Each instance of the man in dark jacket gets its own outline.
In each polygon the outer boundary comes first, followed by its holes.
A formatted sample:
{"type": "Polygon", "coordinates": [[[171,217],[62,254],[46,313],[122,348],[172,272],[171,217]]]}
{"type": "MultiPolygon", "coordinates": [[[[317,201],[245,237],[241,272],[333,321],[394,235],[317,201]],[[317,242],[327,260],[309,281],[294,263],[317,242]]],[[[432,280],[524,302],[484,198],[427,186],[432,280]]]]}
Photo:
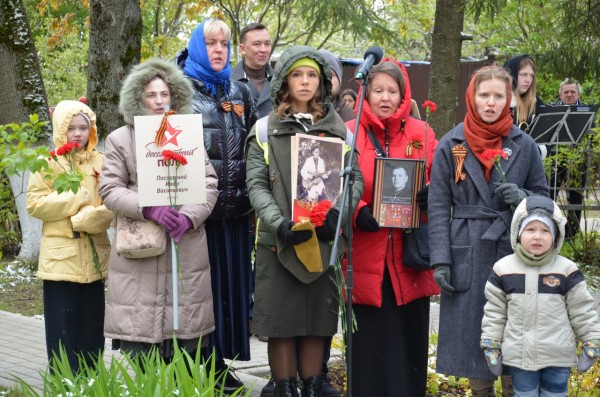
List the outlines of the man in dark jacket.
{"type": "MultiPolygon", "coordinates": [[[[549,182],[550,191],[552,199],[555,200],[560,186],[565,182],[566,192],[566,198],[569,205],[582,205],[583,201],[583,196],[582,192],[575,190],[569,190],[572,188],[584,188],[587,181],[587,171],[578,171],[574,174],[571,174],[568,167],[558,164],[556,173],[552,172],[549,182]]],[[[555,104],[558,105],[586,105],[580,101],[581,86],[577,80],[571,78],[567,78],[560,83],[558,94],[559,98],[555,104]]],[[[565,230],[565,238],[571,238],[580,231],[580,223],[581,209],[576,210],[571,210],[567,211],[567,224],[565,230]]]]}
{"type": "Polygon", "coordinates": [[[270,81],[273,74],[273,70],[269,62],[272,49],[272,44],[270,36],[266,26],[258,23],[251,23],[243,28],[240,34],[239,52],[243,56],[242,61],[238,63],[232,72],[231,79],[243,82],[249,87],[256,106],[259,118],[268,115],[273,108],[270,98],[270,81]]]}

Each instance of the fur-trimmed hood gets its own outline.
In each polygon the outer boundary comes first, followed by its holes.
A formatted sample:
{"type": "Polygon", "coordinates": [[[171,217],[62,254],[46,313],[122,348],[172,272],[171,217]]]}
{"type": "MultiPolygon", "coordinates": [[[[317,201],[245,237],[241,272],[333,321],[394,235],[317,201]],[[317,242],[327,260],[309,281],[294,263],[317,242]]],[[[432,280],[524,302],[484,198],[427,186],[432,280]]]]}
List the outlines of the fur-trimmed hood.
{"type": "Polygon", "coordinates": [[[189,114],[193,113],[192,104],[193,90],[192,85],[188,78],[182,72],[177,65],[158,58],[152,58],[133,67],[124,82],[120,94],[119,110],[128,124],[133,124],[134,120],[134,116],[151,115],[152,113],[145,108],[143,101],[144,89],[151,80],[159,75],[167,84],[170,90],[171,100],[171,104],[170,108],[181,114],[189,114]]]}
{"type": "Polygon", "coordinates": [[[518,234],[522,221],[530,215],[534,213],[541,213],[551,218],[557,224],[557,234],[554,243],[553,251],[558,255],[564,242],[566,220],[557,204],[553,200],[548,197],[534,195],[528,196],[516,207],[512,220],[511,227],[511,246],[515,251],[518,240],[518,234]]]}
{"type": "Polygon", "coordinates": [[[321,69],[321,87],[322,87],[320,100],[326,113],[330,105],[332,92],[331,69],[328,63],[318,51],[308,46],[293,46],[284,52],[280,57],[274,69],[274,75],[271,81],[271,101],[275,109],[280,105],[276,95],[283,85],[285,79],[292,65],[299,59],[308,57],[316,61],[321,69]]]}

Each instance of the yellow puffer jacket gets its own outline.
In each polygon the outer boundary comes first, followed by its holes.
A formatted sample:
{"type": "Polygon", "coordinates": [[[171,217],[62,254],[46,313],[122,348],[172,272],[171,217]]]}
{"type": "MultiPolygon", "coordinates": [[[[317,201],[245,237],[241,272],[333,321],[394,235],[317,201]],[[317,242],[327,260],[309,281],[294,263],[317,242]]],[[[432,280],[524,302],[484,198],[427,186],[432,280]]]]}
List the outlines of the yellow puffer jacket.
{"type": "Polygon", "coordinates": [[[54,160],[49,160],[50,171],[30,174],[27,197],[27,208],[30,215],[43,221],[43,228],[37,277],[46,280],[90,283],[106,277],[108,270],[108,260],[110,249],[110,244],[107,233],[113,218],[113,213],[104,206],[98,193],[99,175],[102,165],[102,154],[96,151],[97,139],[95,114],[85,104],[75,101],[62,101],[56,107],[53,116],[53,141],[57,149],[67,142],[67,129],[73,117],[81,113],[86,114],[91,123],[90,133],[87,146],[74,155],[75,168],[85,175],[77,195],[70,192],[57,193],[52,187],[52,181],[60,173],[69,167],[64,157],[59,157],[60,164],[54,160]],[[89,237],[93,238],[94,243],[99,259],[101,272],[95,267],[89,237]],[[52,178],[46,179],[47,174],[52,178]]]}

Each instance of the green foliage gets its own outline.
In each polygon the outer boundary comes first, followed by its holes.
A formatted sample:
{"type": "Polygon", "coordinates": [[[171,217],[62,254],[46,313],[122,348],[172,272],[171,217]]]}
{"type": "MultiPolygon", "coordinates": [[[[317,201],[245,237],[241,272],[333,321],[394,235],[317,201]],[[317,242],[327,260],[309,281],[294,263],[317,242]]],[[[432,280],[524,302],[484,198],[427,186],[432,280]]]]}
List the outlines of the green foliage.
{"type": "Polygon", "coordinates": [[[87,86],[87,68],[89,33],[89,0],[25,0],[32,33],[37,50],[49,106],[53,106],[64,99],[75,99],[86,94],[87,86]]]}
{"type": "MultiPolygon", "coordinates": [[[[74,375],[62,346],[60,355],[53,360],[54,372],[43,373],[44,385],[42,393],[28,385],[21,379],[17,378],[24,397],[59,396],[85,397],[128,396],[132,397],[153,396],[199,396],[208,397],[229,395],[234,396],[250,396],[251,390],[241,389],[227,395],[217,385],[218,379],[213,369],[205,372],[206,364],[200,354],[200,349],[197,348],[195,357],[191,357],[188,353],[175,346],[173,362],[166,364],[155,349],[139,360],[132,359],[126,356],[120,359],[112,358],[107,369],[101,356],[93,366],[88,365],[84,359],[79,360],[80,372],[74,375]]],[[[209,368],[214,368],[214,358],[209,368]]]]}
{"type": "Polygon", "coordinates": [[[142,37],[142,59],[153,57],[159,57],[170,59],[174,57],[178,51],[184,48],[192,31],[201,20],[208,16],[206,7],[200,6],[198,2],[192,2],[177,0],[148,0],[140,3],[143,24],[142,37]]]}
{"type": "MultiPolygon", "coordinates": [[[[583,188],[581,181],[584,173],[587,173],[587,185],[584,194],[584,204],[581,216],[583,220],[583,231],[572,238],[565,241],[561,250],[562,255],[578,263],[584,273],[591,288],[596,290],[600,290],[600,238],[600,234],[596,231],[590,230],[592,225],[588,223],[589,219],[598,217],[595,209],[600,203],[600,193],[596,179],[600,169],[600,129],[596,128],[593,134],[587,134],[575,148],[570,145],[559,145],[558,154],[546,157],[543,161],[545,170],[550,184],[555,183],[550,179],[556,162],[559,167],[567,167],[568,175],[563,186],[567,188],[583,188]]],[[[560,194],[556,200],[559,205],[568,204],[560,194]]]]}
{"type": "Polygon", "coordinates": [[[48,147],[42,146],[32,147],[40,134],[46,122],[39,121],[39,117],[35,114],[30,116],[30,121],[22,123],[21,125],[15,123],[4,125],[0,125],[0,152],[5,155],[0,161],[0,172],[4,172],[9,176],[17,174],[21,174],[28,170],[33,172],[37,172],[49,168],[46,159],[49,154],[48,147]]]}
{"type": "Polygon", "coordinates": [[[0,173],[0,260],[6,255],[16,256],[20,248],[20,226],[15,201],[9,181],[5,174],[0,173]]]}
{"type": "MultiPolygon", "coordinates": [[[[84,174],[77,170],[71,170],[73,171],[59,173],[54,179],[52,183],[52,187],[60,194],[64,192],[68,192],[70,191],[76,194],[80,187],[81,182],[84,178],[84,174]]],[[[52,175],[45,175],[45,179],[52,179],[52,175]]]]}
{"type": "Polygon", "coordinates": [[[33,147],[46,122],[39,121],[37,115],[31,115],[30,120],[19,125],[15,123],[0,126],[0,151],[3,155],[0,160],[0,259],[4,254],[17,255],[20,244],[20,229],[15,201],[8,177],[15,175],[24,175],[25,171],[38,171],[49,168],[46,159],[49,153],[47,148],[43,146],[33,147]]]}

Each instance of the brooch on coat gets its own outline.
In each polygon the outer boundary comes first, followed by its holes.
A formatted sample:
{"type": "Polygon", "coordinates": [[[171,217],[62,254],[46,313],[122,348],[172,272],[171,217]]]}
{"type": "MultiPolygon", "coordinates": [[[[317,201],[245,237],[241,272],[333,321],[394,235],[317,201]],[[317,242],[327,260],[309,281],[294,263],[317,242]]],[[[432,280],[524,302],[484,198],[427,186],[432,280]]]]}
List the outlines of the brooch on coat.
{"type": "Polygon", "coordinates": [[[467,153],[467,149],[462,145],[458,144],[451,149],[451,151],[455,161],[455,183],[457,183],[461,180],[465,180],[466,175],[463,171],[464,161],[467,153]]]}

